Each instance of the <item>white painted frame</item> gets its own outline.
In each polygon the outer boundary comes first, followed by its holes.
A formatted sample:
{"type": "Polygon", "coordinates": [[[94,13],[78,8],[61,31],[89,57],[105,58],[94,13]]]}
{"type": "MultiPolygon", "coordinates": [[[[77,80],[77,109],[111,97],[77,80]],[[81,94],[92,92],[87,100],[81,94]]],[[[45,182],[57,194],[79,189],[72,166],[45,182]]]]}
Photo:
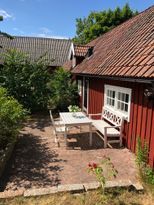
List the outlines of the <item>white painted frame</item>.
{"type": "Polygon", "coordinates": [[[85,111],[88,115],[89,108],[89,79],[86,79],[84,76],[83,81],[83,94],[82,107],[83,111],[85,111]],[[87,88],[87,108],[85,107],[84,106],[85,90],[85,80],[87,80],[88,81],[87,88]]]}
{"type": "Polygon", "coordinates": [[[118,86],[114,86],[106,84],[104,86],[104,107],[105,107],[113,111],[114,112],[119,113],[119,115],[123,116],[129,123],[130,119],[130,113],[131,101],[132,89],[118,86]],[[117,109],[118,96],[118,92],[124,93],[129,95],[128,108],[128,112],[120,111],[122,110],[117,109]],[[108,89],[114,91],[115,91],[115,103],[114,107],[112,106],[107,105],[107,91],[108,89]]]}
{"type": "Polygon", "coordinates": [[[82,81],[83,80],[79,79],[77,81],[78,93],[80,97],[82,94],[82,81]]]}

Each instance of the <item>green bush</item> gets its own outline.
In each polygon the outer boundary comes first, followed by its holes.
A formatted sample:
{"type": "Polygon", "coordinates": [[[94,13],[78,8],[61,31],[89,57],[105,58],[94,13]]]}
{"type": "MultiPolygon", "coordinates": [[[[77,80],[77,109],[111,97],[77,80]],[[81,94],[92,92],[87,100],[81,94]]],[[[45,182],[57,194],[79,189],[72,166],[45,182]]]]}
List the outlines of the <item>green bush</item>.
{"type": "Polygon", "coordinates": [[[137,140],[136,156],[136,160],[138,167],[139,165],[140,173],[142,178],[145,182],[150,184],[154,184],[154,171],[148,164],[148,156],[149,152],[148,149],[148,145],[145,140],[142,145],[141,139],[139,136],[137,140]]]}
{"type": "Polygon", "coordinates": [[[142,146],[141,138],[139,136],[137,139],[136,155],[136,161],[139,167],[142,167],[146,165],[148,161],[148,146],[145,140],[142,146]]]}
{"type": "Polygon", "coordinates": [[[49,95],[49,90],[47,87],[47,83],[48,83],[50,79],[50,75],[47,69],[47,67],[45,63],[45,56],[43,56],[34,61],[31,60],[27,55],[16,50],[9,50],[8,52],[4,54],[4,64],[0,69],[0,86],[7,88],[9,94],[14,97],[26,108],[33,112],[45,109],[47,108],[47,104],[49,95]]]}
{"type": "Polygon", "coordinates": [[[49,105],[50,109],[56,109],[60,111],[64,111],[68,110],[68,106],[72,104],[73,105],[79,104],[78,103],[78,94],[77,85],[71,81],[71,73],[67,71],[62,68],[60,68],[56,70],[53,75],[50,84],[49,82],[49,87],[51,91],[51,97],[49,101],[49,105]]]}
{"type": "Polygon", "coordinates": [[[7,92],[5,88],[0,87],[0,150],[4,149],[7,145],[7,144],[16,140],[16,137],[21,126],[21,122],[26,118],[27,113],[25,109],[23,109],[22,105],[18,103],[18,101],[14,99],[14,98],[7,95],[7,92]]]}

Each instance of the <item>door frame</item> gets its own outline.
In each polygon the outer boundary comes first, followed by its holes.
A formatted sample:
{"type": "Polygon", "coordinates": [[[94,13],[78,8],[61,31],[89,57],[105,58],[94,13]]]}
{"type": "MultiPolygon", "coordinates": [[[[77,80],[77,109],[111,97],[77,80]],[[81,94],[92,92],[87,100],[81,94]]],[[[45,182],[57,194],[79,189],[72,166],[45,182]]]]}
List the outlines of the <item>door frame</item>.
{"type": "Polygon", "coordinates": [[[85,111],[88,115],[89,105],[89,79],[85,79],[87,78],[83,77],[83,94],[82,107],[83,111],[85,111]],[[85,93],[85,81],[87,80],[88,84],[87,82],[87,107],[88,108],[84,107],[85,93]]]}

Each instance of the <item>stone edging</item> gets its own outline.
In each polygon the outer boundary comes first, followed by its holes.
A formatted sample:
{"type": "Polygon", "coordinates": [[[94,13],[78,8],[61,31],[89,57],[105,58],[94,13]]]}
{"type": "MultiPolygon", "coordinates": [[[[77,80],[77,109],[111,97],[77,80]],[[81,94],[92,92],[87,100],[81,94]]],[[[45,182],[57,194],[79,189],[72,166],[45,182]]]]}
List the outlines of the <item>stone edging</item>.
{"type": "MultiPolygon", "coordinates": [[[[79,193],[91,190],[97,189],[100,187],[100,183],[98,182],[90,182],[92,183],[74,184],[62,185],[54,186],[50,188],[45,188],[33,189],[35,188],[25,190],[23,189],[15,191],[8,191],[0,192],[0,199],[11,198],[19,196],[29,197],[34,196],[38,196],[52,194],[64,192],[75,193],[79,193]]],[[[143,190],[143,186],[139,182],[137,183],[133,183],[129,180],[120,180],[118,181],[107,181],[106,184],[105,188],[124,187],[128,187],[133,186],[137,191],[141,191],[143,190]]]]}

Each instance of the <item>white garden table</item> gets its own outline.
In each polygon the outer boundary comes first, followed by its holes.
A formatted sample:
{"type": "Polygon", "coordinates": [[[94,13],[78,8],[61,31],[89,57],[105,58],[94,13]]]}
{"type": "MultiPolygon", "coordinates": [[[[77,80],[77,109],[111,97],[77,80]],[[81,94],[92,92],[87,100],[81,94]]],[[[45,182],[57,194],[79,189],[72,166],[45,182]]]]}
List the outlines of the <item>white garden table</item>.
{"type": "Polygon", "coordinates": [[[67,132],[69,127],[78,126],[83,126],[88,125],[89,127],[89,133],[90,139],[89,143],[91,147],[92,145],[92,120],[87,117],[84,113],[80,112],[73,113],[71,112],[61,112],[60,115],[60,117],[62,121],[65,126],[65,131],[64,135],[66,140],[66,145],[67,143],[67,132]],[[75,113],[75,117],[74,115],[75,113]]]}

